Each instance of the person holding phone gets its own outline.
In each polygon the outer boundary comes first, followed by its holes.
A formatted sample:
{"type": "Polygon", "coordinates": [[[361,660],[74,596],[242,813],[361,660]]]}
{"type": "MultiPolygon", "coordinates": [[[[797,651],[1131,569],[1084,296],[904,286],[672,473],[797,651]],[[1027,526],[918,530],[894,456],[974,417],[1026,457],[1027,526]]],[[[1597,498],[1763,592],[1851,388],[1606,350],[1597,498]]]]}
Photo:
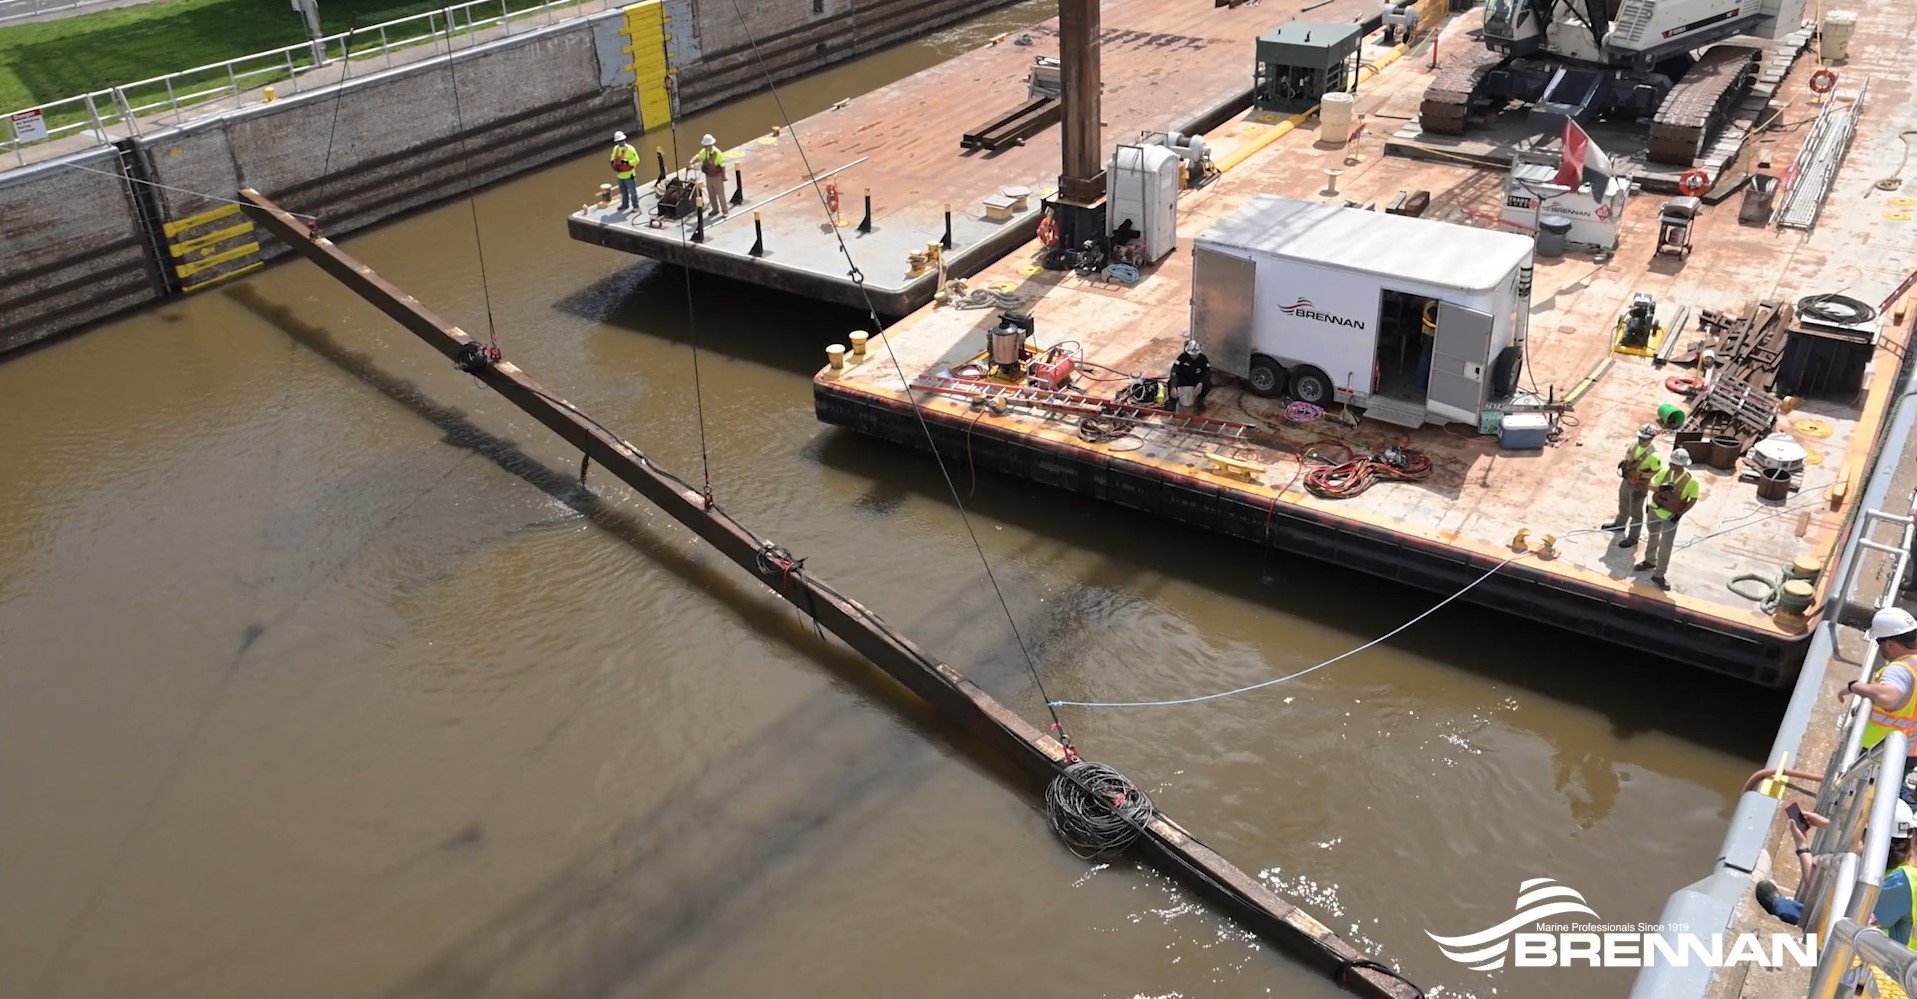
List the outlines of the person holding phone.
{"type": "MultiPolygon", "coordinates": [[[[1917,925],[1917,867],[1911,864],[1912,836],[1917,830],[1917,815],[1901,798],[1895,804],[1892,834],[1879,898],[1873,910],[1872,921],[1890,938],[1907,947],[1911,946],[1913,925],[1917,925]]],[[[1787,807],[1787,827],[1796,845],[1796,854],[1800,867],[1800,885],[1809,882],[1817,860],[1811,853],[1809,829],[1829,826],[1828,820],[1815,812],[1805,811],[1794,803],[1787,807]]],[[[1767,913],[1790,925],[1799,925],[1804,911],[1804,904],[1797,899],[1781,897],[1777,885],[1768,879],[1759,882],[1755,889],[1756,901],[1767,913]]]]}

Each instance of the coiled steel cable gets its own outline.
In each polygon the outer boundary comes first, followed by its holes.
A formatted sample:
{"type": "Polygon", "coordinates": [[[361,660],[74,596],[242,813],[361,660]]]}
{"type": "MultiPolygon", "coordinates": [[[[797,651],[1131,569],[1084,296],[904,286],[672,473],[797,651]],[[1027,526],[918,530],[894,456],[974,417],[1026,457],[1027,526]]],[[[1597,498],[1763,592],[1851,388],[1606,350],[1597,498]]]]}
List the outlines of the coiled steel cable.
{"type": "Polygon", "coordinates": [[[1081,762],[1068,766],[1051,780],[1046,792],[1047,813],[1055,833],[1082,859],[1094,859],[1120,852],[1138,838],[1144,824],[1156,814],[1150,797],[1119,772],[1103,763],[1081,762]]]}

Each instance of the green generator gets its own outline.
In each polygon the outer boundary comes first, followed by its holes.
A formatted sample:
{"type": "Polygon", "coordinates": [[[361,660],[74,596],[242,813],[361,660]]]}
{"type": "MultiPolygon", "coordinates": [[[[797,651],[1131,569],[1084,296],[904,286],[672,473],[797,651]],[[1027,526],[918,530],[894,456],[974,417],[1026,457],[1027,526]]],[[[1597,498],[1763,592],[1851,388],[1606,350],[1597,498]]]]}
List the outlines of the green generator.
{"type": "Polygon", "coordinates": [[[1356,89],[1362,32],[1359,25],[1294,21],[1257,39],[1254,84],[1254,106],[1261,110],[1290,114],[1308,111],[1329,93],[1356,89]]]}

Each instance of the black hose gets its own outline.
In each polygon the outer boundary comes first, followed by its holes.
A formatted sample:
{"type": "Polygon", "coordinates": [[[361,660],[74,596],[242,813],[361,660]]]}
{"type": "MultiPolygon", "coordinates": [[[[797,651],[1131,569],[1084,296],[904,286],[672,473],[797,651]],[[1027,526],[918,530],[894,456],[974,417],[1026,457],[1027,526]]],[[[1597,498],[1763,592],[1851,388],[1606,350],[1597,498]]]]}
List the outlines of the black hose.
{"type": "Polygon", "coordinates": [[[1796,304],[1796,310],[1800,315],[1822,322],[1838,325],[1854,325],[1868,322],[1876,317],[1878,313],[1876,308],[1858,299],[1837,293],[1809,295],[1799,299],[1796,304]]]}

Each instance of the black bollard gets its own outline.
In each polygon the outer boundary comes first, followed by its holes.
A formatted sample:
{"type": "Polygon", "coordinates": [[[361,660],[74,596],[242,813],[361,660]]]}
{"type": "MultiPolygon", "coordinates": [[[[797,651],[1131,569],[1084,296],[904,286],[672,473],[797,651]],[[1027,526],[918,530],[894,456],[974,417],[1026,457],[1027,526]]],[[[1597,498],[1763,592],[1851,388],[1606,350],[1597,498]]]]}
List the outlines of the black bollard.
{"type": "Polygon", "coordinates": [[[750,256],[761,258],[764,254],[764,244],[761,213],[756,211],[753,216],[755,232],[755,242],[749,251],[750,256]]]}
{"type": "Polygon", "coordinates": [[[949,203],[945,205],[944,220],[945,224],[944,233],[941,243],[945,249],[951,249],[953,246],[951,205],[949,203]]]}
{"type": "Polygon", "coordinates": [[[692,242],[702,244],[705,240],[705,231],[704,222],[705,212],[704,207],[695,203],[694,207],[695,217],[695,229],[691,238],[692,242]]]}
{"type": "Polygon", "coordinates": [[[734,206],[740,206],[744,203],[742,169],[735,167],[735,178],[734,189],[729,199],[729,203],[734,206]]]}
{"type": "Polygon", "coordinates": [[[860,233],[870,233],[872,229],[872,199],[869,187],[864,189],[864,216],[857,229],[860,233]]]}
{"type": "Polygon", "coordinates": [[[667,177],[667,167],[665,155],[662,147],[656,147],[656,153],[658,168],[658,183],[663,183],[667,177]]]}

